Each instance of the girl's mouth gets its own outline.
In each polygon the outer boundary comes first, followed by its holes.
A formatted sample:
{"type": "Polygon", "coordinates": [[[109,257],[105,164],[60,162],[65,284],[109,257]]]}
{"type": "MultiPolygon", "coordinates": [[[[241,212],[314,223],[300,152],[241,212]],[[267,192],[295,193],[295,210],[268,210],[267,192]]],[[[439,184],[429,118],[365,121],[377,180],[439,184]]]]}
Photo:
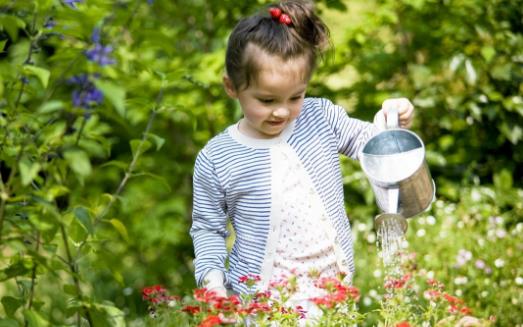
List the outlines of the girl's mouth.
{"type": "Polygon", "coordinates": [[[284,124],[285,122],[285,120],[280,120],[282,121],[267,121],[268,124],[272,126],[280,126],[284,124]]]}

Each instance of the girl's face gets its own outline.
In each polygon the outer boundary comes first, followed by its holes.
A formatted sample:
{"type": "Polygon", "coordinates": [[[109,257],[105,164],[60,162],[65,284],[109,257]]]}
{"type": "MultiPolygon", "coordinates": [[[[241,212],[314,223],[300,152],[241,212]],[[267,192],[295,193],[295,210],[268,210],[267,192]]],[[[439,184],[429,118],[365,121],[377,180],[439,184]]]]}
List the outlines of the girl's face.
{"type": "Polygon", "coordinates": [[[256,80],[249,82],[249,87],[237,91],[228,77],[224,77],[225,88],[229,96],[238,99],[245,118],[240,121],[239,128],[242,133],[255,138],[271,138],[280,134],[288,124],[298,116],[301,110],[308,81],[308,73],[307,66],[309,62],[305,56],[285,61],[279,57],[270,55],[257,47],[254,54],[259,67],[256,80]]]}

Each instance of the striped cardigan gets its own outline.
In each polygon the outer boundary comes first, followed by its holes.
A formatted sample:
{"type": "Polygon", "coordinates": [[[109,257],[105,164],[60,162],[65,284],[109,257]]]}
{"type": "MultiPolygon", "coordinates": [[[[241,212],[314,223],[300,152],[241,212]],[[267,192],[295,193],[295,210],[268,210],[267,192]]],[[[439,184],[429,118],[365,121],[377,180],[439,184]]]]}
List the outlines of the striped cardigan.
{"type": "Polygon", "coordinates": [[[278,182],[271,179],[271,165],[278,164],[271,161],[270,148],[273,143],[286,142],[295,151],[309,174],[329,216],[329,220],[336,233],[335,244],[343,255],[342,262],[350,272],[354,271],[352,238],[350,224],[345,212],[342,179],[338,154],[342,153],[356,160],[363,145],[377,131],[373,124],[349,117],[343,108],[321,98],[306,98],[299,115],[278,138],[252,143],[241,139],[235,125],[211,139],[199,153],[195,163],[193,181],[193,202],[192,225],[190,232],[194,244],[195,256],[194,264],[197,284],[201,286],[206,275],[212,270],[219,270],[224,273],[226,286],[239,294],[251,292],[245,284],[239,283],[239,277],[249,274],[260,274],[265,267],[272,267],[273,254],[271,250],[277,241],[271,230],[271,220],[274,216],[271,184],[278,182]],[[227,253],[225,238],[229,235],[226,228],[229,218],[236,236],[231,252],[227,253]],[[228,259],[228,270],[225,264],[228,259]]]}

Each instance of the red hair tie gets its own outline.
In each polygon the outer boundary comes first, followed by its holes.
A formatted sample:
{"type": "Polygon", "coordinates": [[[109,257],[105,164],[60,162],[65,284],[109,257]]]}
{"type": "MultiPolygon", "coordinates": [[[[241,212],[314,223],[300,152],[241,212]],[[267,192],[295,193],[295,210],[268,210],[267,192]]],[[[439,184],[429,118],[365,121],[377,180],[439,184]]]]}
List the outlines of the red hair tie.
{"type": "Polygon", "coordinates": [[[273,19],[277,20],[282,24],[289,26],[292,24],[292,20],[288,14],[283,13],[281,9],[276,7],[271,7],[270,9],[269,7],[269,12],[271,15],[273,19]]]}

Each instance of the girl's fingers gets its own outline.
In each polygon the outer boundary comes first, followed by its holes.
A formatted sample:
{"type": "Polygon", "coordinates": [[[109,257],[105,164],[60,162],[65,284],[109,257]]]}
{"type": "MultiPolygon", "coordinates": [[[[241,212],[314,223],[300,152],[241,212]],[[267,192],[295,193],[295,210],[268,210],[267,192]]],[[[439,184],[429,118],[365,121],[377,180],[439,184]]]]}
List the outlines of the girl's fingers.
{"type": "Polygon", "coordinates": [[[408,99],[404,98],[397,98],[395,99],[388,99],[384,101],[382,105],[382,109],[386,115],[388,111],[392,108],[396,108],[398,112],[400,126],[402,127],[409,128],[412,123],[412,119],[414,115],[414,107],[408,99]]]}

